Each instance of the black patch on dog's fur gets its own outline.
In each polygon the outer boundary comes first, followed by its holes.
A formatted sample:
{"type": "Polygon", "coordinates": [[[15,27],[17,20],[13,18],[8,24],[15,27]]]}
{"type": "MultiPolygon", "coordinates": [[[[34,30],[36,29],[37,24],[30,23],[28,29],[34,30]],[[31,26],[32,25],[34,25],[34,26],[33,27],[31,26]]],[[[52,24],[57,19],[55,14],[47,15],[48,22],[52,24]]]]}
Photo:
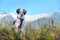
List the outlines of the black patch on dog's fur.
{"type": "Polygon", "coordinates": [[[13,24],[11,25],[14,25],[16,21],[17,20],[13,21],[13,24]]]}

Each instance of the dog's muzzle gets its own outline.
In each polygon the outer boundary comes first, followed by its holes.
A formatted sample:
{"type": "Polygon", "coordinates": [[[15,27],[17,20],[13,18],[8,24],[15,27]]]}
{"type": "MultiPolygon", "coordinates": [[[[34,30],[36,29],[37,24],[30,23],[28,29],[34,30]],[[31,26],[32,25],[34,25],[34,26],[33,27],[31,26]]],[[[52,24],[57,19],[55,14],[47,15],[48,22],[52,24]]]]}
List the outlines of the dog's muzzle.
{"type": "Polygon", "coordinates": [[[24,13],[20,13],[19,12],[18,17],[24,19],[24,13]]]}

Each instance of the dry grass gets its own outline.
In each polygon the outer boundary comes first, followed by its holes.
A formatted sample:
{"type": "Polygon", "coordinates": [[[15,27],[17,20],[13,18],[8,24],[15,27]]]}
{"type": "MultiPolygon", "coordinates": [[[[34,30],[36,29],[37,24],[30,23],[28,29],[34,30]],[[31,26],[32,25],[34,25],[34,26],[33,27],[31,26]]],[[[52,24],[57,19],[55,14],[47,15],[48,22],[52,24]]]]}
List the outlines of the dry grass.
{"type": "Polygon", "coordinates": [[[1,25],[0,26],[0,40],[59,40],[60,38],[60,25],[58,28],[54,28],[57,26],[54,27],[47,24],[39,25],[38,26],[39,28],[37,30],[33,28],[32,27],[31,25],[27,25],[26,28],[25,32],[26,31],[25,35],[24,35],[21,33],[17,34],[19,33],[16,33],[15,28],[12,28],[10,27],[6,24],[3,29],[1,25]]]}

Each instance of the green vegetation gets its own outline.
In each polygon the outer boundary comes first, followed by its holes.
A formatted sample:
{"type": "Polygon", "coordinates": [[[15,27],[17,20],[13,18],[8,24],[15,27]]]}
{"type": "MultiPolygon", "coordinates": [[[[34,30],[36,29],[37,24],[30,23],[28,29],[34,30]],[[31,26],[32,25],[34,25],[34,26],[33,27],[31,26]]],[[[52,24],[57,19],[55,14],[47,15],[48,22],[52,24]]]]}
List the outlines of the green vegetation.
{"type": "Polygon", "coordinates": [[[59,25],[56,29],[56,26],[52,25],[52,27],[50,24],[46,24],[48,23],[41,25],[43,24],[37,26],[40,27],[36,29],[32,28],[34,26],[30,25],[26,25],[26,31],[25,29],[26,32],[24,36],[22,33],[16,33],[15,28],[12,28],[7,25],[7,22],[6,24],[3,28],[0,24],[0,40],[56,40],[60,39],[60,27],[59,25]],[[54,27],[53,28],[53,26],[54,26],[54,27]]]}

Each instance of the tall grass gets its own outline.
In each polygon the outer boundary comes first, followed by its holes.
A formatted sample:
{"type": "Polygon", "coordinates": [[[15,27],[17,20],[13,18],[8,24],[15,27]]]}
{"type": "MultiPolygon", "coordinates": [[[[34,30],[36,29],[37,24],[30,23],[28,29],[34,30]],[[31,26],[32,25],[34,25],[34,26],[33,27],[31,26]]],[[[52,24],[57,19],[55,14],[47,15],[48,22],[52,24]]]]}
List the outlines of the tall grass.
{"type": "MultiPolygon", "coordinates": [[[[33,26],[29,24],[30,25],[26,25],[26,31],[25,29],[26,32],[24,36],[22,33],[16,33],[16,32],[15,28],[13,28],[8,25],[7,26],[7,22],[2,29],[2,26],[0,24],[0,40],[56,40],[60,39],[60,25],[57,29],[55,28],[49,24],[47,23],[42,25],[38,25],[38,29],[37,30],[31,27],[33,27],[33,26]]],[[[56,27],[56,26],[55,25],[55,27],[56,27]]]]}

